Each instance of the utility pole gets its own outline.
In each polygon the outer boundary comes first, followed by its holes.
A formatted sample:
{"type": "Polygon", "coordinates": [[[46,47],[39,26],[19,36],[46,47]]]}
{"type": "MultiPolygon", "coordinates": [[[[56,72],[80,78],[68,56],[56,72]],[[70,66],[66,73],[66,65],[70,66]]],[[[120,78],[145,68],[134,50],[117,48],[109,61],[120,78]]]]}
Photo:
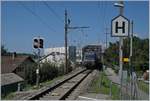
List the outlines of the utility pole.
{"type": "MultiPolygon", "coordinates": [[[[103,66],[102,69],[102,73],[104,70],[104,47],[103,49],[102,58],[102,62],[103,66]]],[[[108,28],[106,28],[106,34],[105,32],[106,36],[106,45],[105,52],[107,48],[107,41],[108,37],[107,39],[107,34],[110,34],[108,32],[108,28]]],[[[100,86],[99,86],[101,90],[101,88],[103,77],[103,72],[101,78],[100,82],[100,86]]]]}
{"type": "Polygon", "coordinates": [[[70,21],[70,19],[68,19],[67,11],[65,8],[65,71],[67,74],[68,70],[68,57],[67,59],[68,53],[68,48],[67,50],[68,46],[68,40],[67,36],[68,32],[68,29],[79,29],[90,28],[88,27],[83,27],[85,26],[81,27],[69,27],[70,21]]]}
{"type": "MultiPolygon", "coordinates": [[[[81,29],[81,31],[84,35],[83,30],[83,29],[90,28],[89,26],[84,26],[80,27],[68,27],[68,29],[81,29]]],[[[81,54],[81,60],[82,58],[82,47],[80,52],[81,54]]],[[[80,46],[81,48],[81,45],[80,46]]]]}
{"type": "Polygon", "coordinates": [[[67,40],[68,28],[68,23],[67,19],[68,21],[67,14],[67,10],[65,10],[65,66],[64,70],[66,74],[68,71],[68,61],[67,57],[68,53],[67,50],[68,52],[67,48],[67,44],[68,38],[67,40]]]}
{"type": "MultiPolygon", "coordinates": [[[[123,37],[120,37],[119,42],[119,55],[120,59],[119,60],[120,70],[121,82],[120,80],[121,84],[121,88],[120,91],[121,89],[120,93],[120,97],[122,100],[122,78],[124,77],[122,77],[123,63],[123,37]]],[[[120,7],[120,15],[123,15],[123,7],[120,7]]],[[[123,1],[119,1],[119,3],[123,5],[123,1]]]]}
{"type": "Polygon", "coordinates": [[[107,34],[110,34],[108,32],[108,28],[106,28],[106,34],[105,32],[106,36],[106,50],[107,48],[107,42],[108,44],[107,39],[108,39],[107,34]]]}

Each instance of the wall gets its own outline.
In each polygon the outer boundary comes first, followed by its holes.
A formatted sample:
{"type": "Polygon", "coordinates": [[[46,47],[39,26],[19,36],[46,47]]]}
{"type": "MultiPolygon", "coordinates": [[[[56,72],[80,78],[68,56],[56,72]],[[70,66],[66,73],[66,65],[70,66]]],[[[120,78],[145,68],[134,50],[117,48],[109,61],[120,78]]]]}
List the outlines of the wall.
{"type": "Polygon", "coordinates": [[[6,86],[1,86],[1,96],[5,96],[10,93],[18,90],[18,83],[12,83],[14,84],[4,85],[6,86]]]}

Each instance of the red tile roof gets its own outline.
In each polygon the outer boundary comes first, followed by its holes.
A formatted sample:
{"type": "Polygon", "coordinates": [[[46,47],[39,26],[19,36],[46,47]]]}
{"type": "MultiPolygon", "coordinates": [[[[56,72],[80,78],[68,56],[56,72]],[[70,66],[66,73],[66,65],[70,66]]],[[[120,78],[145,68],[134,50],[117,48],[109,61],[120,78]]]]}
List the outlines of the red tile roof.
{"type": "Polygon", "coordinates": [[[14,71],[17,67],[27,59],[29,59],[34,62],[31,57],[27,56],[18,56],[20,55],[16,56],[13,60],[12,56],[2,56],[1,59],[2,60],[1,63],[1,71],[2,75],[4,73],[10,73],[14,71]]]}

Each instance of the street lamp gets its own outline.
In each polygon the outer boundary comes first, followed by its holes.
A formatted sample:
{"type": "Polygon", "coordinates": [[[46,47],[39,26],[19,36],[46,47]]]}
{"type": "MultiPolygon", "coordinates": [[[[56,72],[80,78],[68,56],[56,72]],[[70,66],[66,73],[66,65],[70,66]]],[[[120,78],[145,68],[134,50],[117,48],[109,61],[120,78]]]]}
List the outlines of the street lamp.
{"type": "Polygon", "coordinates": [[[120,3],[114,3],[114,6],[117,7],[124,7],[124,5],[120,3]]]}

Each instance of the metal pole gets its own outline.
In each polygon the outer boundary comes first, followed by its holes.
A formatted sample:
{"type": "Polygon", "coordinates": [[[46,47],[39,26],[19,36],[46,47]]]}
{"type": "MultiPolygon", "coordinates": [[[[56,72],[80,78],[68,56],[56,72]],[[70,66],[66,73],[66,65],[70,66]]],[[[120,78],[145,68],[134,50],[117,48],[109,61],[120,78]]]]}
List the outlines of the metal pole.
{"type": "MultiPolygon", "coordinates": [[[[130,60],[132,56],[132,44],[133,32],[133,20],[131,23],[131,32],[132,30],[130,37],[130,60]]],[[[131,59],[130,62],[131,64],[131,59]]]]}
{"type": "Polygon", "coordinates": [[[110,83],[110,98],[112,95],[112,80],[110,83]]]}
{"type": "Polygon", "coordinates": [[[108,33],[107,32],[108,28],[106,28],[106,50],[107,48],[107,35],[108,33]]]}
{"type": "Polygon", "coordinates": [[[67,17],[67,10],[65,10],[65,73],[69,72],[68,71],[68,63],[67,54],[68,56],[67,49],[67,34],[68,30],[67,17]]]}
{"type": "Polygon", "coordinates": [[[37,76],[36,83],[37,87],[39,87],[39,74],[40,62],[40,49],[38,47],[38,67],[36,71],[37,76]]]}
{"type": "Polygon", "coordinates": [[[130,80],[131,84],[131,90],[130,88],[131,92],[130,91],[131,95],[130,99],[132,99],[132,44],[133,30],[133,20],[131,23],[131,30],[132,30],[130,34],[130,54],[129,58],[130,58],[129,64],[130,70],[130,75],[131,79],[130,77],[131,82],[130,80]]]}
{"type": "MultiPolygon", "coordinates": [[[[122,76],[123,64],[122,59],[123,61],[123,38],[121,36],[119,39],[119,55],[120,59],[119,59],[120,73],[120,79],[121,77],[120,82],[121,86],[120,91],[120,97],[122,100],[122,76]]],[[[120,15],[123,15],[123,7],[120,7],[119,12],[120,10],[120,15]]],[[[123,5],[123,1],[119,1],[119,3],[123,5]]]]}
{"type": "Polygon", "coordinates": [[[119,46],[119,55],[120,59],[119,59],[120,73],[120,80],[121,86],[120,91],[121,89],[120,93],[120,97],[122,100],[122,76],[123,64],[122,59],[123,55],[122,57],[123,53],[122,47],[123,45],[123,40],[121,36],[119,42],[120,43],[119,46]]]}

